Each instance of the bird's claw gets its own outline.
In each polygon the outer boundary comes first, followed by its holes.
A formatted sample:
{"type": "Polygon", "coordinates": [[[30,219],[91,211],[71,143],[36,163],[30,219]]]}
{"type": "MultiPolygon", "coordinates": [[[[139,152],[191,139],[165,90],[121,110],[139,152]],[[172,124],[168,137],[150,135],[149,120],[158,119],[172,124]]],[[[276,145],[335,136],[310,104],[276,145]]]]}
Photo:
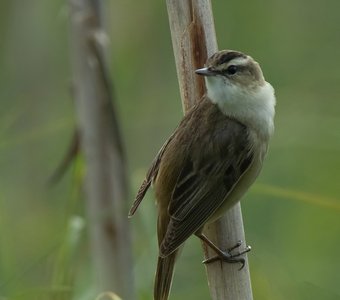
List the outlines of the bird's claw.
{"type": "Polygon", "coordinates": [[[214,262],[220,260],[220,261],[224,261],[230,263],[241,263],[241,266],[239,270],[243,269],[245,265],[245,259],[238,256],[240,256],[252,250],[250,246],[246,246],[242,251],[239,251],[235,253],[231,253],[236,249],[238,248],[242,245],[242,241],[238,241],[234,246],[228,249],[224,253],[224,251],[215,256],[212,257],[204,260],[202,263],[206,264],[214,262]]]}

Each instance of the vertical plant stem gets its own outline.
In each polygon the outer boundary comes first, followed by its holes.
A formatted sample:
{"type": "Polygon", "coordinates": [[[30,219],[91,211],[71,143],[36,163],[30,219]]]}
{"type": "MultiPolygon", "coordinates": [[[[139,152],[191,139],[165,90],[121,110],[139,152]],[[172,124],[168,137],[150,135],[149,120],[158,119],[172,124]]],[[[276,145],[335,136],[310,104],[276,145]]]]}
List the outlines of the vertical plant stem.
{"type": "MultiPolygon", "coordinates": [[[[205,92],[205,88],[203,79],[194,73],[195,69],[203,67],[208,57],[218,50],[210,0],[167,0],[167,5],[173,46],[182,102],[184,111],[186,111],[201,99],[205,92]]],[[[252,300],[252,296],[251,283],[247,259],[246,264],[242,270],[238,270],[240,266],[236,264],[231,264],[219,262],[206,265],[208,281],[211,297],[214,300],[252,300]]],[[[211,241],[218,245],[222,249],[227,249],[235,245],[239,239],[245,241],[244,231],[240,204],[237,204],[231,209],[219,220],[205,228],[205,233],[211,241]]],[[[216,254],[203,244],[204,253],[206,258],[212,257],[216,254]]]]}
{"type": "Polygon", "coordinates": [[[135,299],[133,286],[131,246],[129,225],[126,218],[127,212],[127,179],[124,152],[118,124],[113,104],[112,90],[108,76],[108,70],[104,56],[105,37],[100,14],[102,2],[98,0],[69,0],[71,15],[71,36],[72,56],[77,124],[79,130],[80,148],[84,154],[86,166],[85,191],[90,240],[98,292],[113,291],[124,299],[135,299]]]}

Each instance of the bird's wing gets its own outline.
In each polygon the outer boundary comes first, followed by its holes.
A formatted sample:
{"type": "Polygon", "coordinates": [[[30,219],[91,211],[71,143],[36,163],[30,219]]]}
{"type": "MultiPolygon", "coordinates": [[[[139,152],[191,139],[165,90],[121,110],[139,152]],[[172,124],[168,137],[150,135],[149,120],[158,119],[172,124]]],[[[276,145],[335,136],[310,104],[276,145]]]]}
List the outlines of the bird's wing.
{"type": "Polygon", "coordinates": [[[160,247],[160,255],[164,257],[170,254],[176,249],[192,234],[202,227],[204,224],[221,205],[224,201],[228,201],[228,196],[243,175],[253,162],[253,154],[249,139],[249,135],[246,127],[238,122],[231,119],[225,119],[222,128],[220,126],[208,135],[206,134],[192,142],[173,191],[168,210],[171,219],[165,236],[160,247]]]}
{"type": "Polygon", "coordinates": [[[176,130],[163,145],[156,156],[152,162],[150,167],[143,182],[140,187],[138,191],[132,206],[131,207],[128,216],[132,217],[136,211],[144,197],[151,184],[153,180],[157,175],[159,168],[160,162],[162,158],[164,152],[167,146],[173,138],[176,132],[176,130]]]}

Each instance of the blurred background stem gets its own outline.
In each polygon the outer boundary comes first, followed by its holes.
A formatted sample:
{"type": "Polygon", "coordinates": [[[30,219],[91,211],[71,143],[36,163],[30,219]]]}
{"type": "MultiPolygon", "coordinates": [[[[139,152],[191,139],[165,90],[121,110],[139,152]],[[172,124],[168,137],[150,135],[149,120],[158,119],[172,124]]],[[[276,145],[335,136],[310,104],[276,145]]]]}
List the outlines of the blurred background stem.
{"type": "Polygon", "coordinates": [[[124,299],[134,299],[134,292],[132,270],[132,261],[129,224],[127,222],[127,178],[124,151],[116,114],[112,103],[113,99],[111,86],[104,54],[104,49],[107,38],[102,25],[101,12],[103,1],[77,0],[70,0],[71,16],[71,35],[72,57],[77,124],[79,132],[81,150],[84,154],[86,167],[85,189],[86,205],[93,262],[98,292],[109,291],[114,292],[124,299]]]}

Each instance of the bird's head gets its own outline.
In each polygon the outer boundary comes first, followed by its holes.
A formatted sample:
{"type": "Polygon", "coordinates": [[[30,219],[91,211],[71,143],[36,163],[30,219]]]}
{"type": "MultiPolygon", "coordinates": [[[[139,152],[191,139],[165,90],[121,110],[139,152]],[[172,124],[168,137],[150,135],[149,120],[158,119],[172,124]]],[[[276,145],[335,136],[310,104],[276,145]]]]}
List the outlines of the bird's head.
{"type": "Polygon", "coordinates": [[[196,74],[206,76],[207,87],[209,90],[209,86],[218,84],[225,85],[226,89],[229,86],[237,86],[242,89],[255,89],[265,84],[265,82],[262,71],[258,63],[251,57],[240,52],[231,50],[223,50],[214,54],[208,59],[204,68],[196,70],[196,74]]]}
{"type": "Polygon", "coordinates": [[[206,85],[208,98],[214,103],[218,104],[222,112],[228,115],[236,117],[246,123],[258,123],[257,120],[263,118],[270,120],[273,118],[275,102],[274,90],[270,84],[266,82],[259,64],[251,57],[238,51],[228,50],[222,50],[212,55],[207,61],[204,68],[196,70],[196,74],[205,76],[206,85]]]}

